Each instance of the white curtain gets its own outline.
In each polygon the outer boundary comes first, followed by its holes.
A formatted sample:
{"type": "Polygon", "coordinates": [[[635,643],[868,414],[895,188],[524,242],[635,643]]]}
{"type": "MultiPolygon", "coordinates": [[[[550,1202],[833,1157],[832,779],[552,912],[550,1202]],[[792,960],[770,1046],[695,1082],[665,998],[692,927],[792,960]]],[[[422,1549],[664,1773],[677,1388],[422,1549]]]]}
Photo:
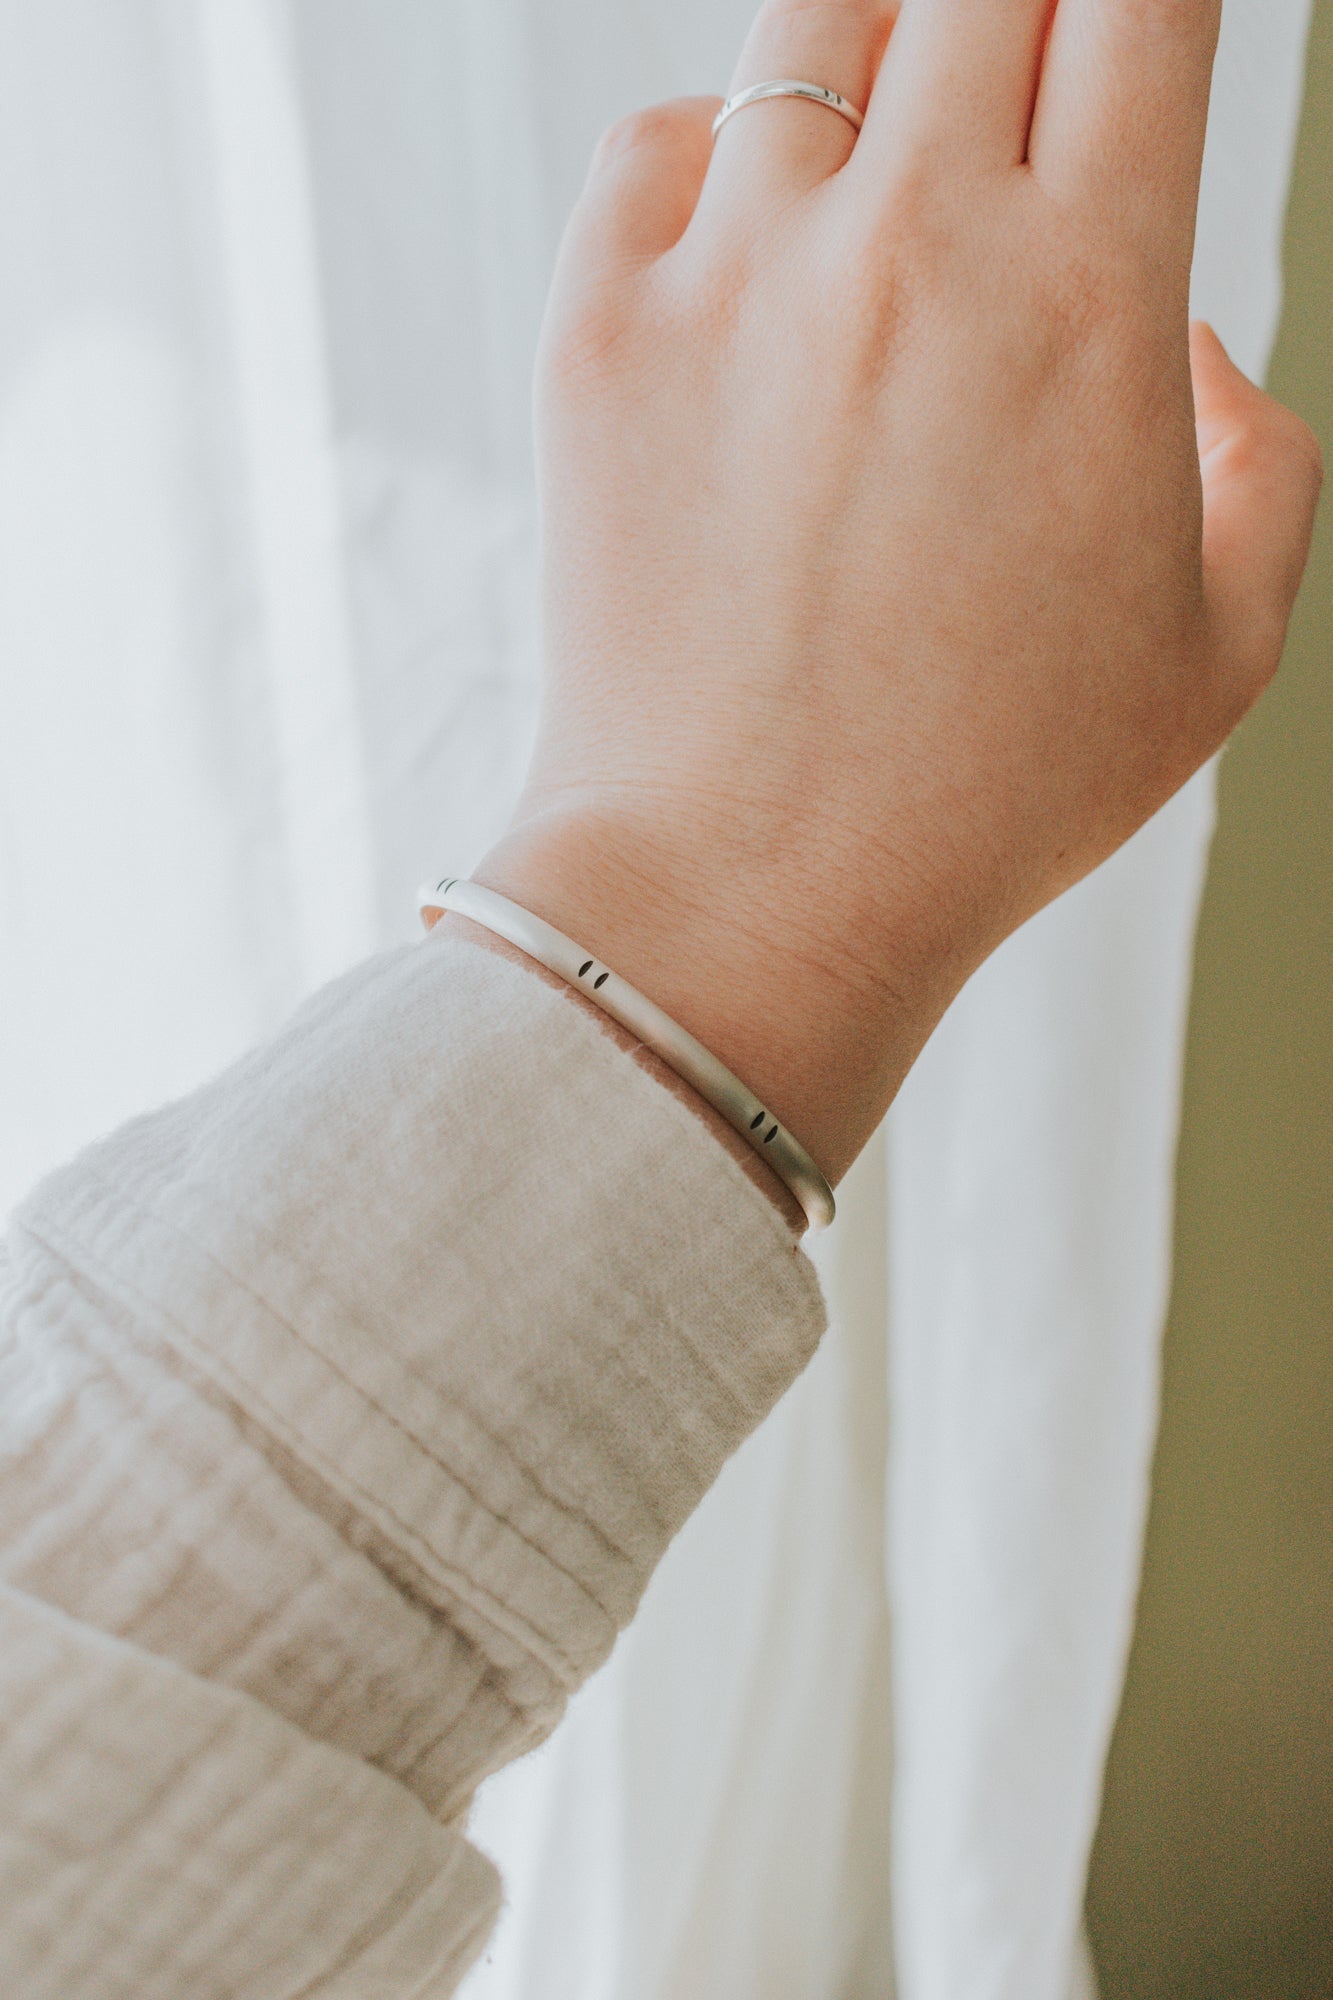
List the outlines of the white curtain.
{"type": "MultiPolygon", "coordinates": [[[[413,886],[437,865],[466,869],[503,822],[527,753],[537,665],[527,405],[532,346],[555,242],[597,128],[638,100],[724,85],[750,0],[224,0],[0,0],[0,1207],[89,1136],[197,1081],[279,1020],[305,991],[372,947],[414,934],[413,886]]],[[[1191,937],[1212,814],[1205,776],[1095,878],[1011,941],[957,1003],[844,1192],[842,1220],[821,1252],[836,1326],[820,1357],[673,1547],[635,1626],[547,1748],[486,1788],[475,1827],[506,1867],[512,1901],[468,2000],[877,2000],[896,1984],[903,2000],[1062,2000],[1087,1987],[1077,1934],[1083,1875],[1132,1616],[1168,1267],[1171,1172],[1191,937]]],[[[1279,305],[1278,250],[1309,0],[1228,0],[1199,245],[1197,296],[1246,369],[1262,373],[1279,305]]]]}

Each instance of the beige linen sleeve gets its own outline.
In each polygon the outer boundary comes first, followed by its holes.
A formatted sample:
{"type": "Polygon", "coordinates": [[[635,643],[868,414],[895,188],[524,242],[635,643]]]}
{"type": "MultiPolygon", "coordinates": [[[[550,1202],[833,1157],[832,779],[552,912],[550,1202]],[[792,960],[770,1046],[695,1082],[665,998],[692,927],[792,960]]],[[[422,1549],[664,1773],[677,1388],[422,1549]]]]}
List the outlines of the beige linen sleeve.
{"type": "Polygon", "coordinates": [[[816,1278],[778,1213],[692,1111],[642,1070],[565,994],[466,938],[441,934],[374,959],[316,995],[275,1039],[189,1098],[135,1121],[47,1180],[15,1214],[0,1278],[0,1963],[24,2000],[426,1998],[449,1993],[490,1930],[499,1885],[461,1830],[479,1778],[545,1735],[629,1618],[667,1541],[812,1352],[825,1320],[816,1278]]]}

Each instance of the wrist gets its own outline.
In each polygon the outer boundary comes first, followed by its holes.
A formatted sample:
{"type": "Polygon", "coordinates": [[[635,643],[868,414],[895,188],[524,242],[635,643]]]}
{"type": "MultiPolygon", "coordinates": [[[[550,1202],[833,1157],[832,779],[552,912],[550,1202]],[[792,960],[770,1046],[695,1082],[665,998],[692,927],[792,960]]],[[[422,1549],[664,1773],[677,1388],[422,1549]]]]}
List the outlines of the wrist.
{"type": "Polygon", "coordinates": [[[493,931],[450,909],[437,919],[440,925],[465,937],[478,946],[525,968],[529,973],[563,992],[597,1027],[654,1080],[687,1107],[708,1129],[779,1213],[796,1238],[804,1234],[808,1218],[785,1182],[704,1097],[652,1050],[566,980],[493,931]]]}
{"type": "Polygon", "coordinates": [[[759,1095],[805,1146],[832,1182],[841,1177],[875,1128],[943,1005],[844,940],[866,941],[817,856],[786,856],[777,869],[757,845],[710,836],[698,840],[683,816],[657,821],[637,803],[583,797],[521,813],[472,875],[568,934],[651,998],[759,1095]]]}

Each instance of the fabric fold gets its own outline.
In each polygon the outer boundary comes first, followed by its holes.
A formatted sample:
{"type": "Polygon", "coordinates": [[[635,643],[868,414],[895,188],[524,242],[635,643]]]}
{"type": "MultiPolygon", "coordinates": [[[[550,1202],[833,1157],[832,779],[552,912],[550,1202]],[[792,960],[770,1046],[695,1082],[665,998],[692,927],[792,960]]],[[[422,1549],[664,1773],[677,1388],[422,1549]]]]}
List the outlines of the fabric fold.
{"type": "MultiPolygon", "coordinates": [[[[544,1736],[630,1616],[670,1537],[812,1353],[825,1322],[818,1280],[776,1211],[693,1112],[638,1067],[571,998],[483,946],[442,934],[367,962],[315,996],[276,1037],[191,1096],[136,1120],[48,1178],[16,1212],[0,1277],[0,1574],[15,1601],[43,1606],[81,1675],[92,1728],[103,1700],[142,1716],[156,1758],[174,1754],[162,1810],[193,1815],[173,1841],[182,1882],[231,1866],[198,1787],[216,1773],[224,1819],[266,1822],[268,1794],[232,1741],[268,1729],[279,1762],[329,1756],[327,1784],[387,1786],[397,1849],[421,1894],[451,1911],[459,1967],[494,1915],[489,1865],[432,1844],[421,1830],[462,1817],[479,1778],[544,1736]],[[465,1889],[434,1888],[447,1860],[465,1889]]],[[[345,1991],[407,1994],[392,1938],[409,1917],[385,1906],[368,1924],[385,1980],[345,1991]]],[[[273,1837],[325,1868],[323,1805],[273,1837]]],[[[77,1876],[90,1910],[114,1911],[112,1844],[77,1876]]],[[[146,1800],[132,1834],[152,1867],[165,1835],[146,1800]]],[[[261,1830],[239,1866],[261,1884],[275,1862],[261,1830]]],[[[67,1759],[83,1755],[75,1738],[52,1752],[57,1820],[67,1759]]],[[[29,1723],[27,1682],[3,1693],[21,1738],[29,1723]]],[[[218,1990],[285,1995],[282,1976],[218,1990]]],[[[308,1990],[340,1994],[330,1958],[308,1990]]]]}
{"type": "Polygon", "coordinates": [[[7,1989],[29,2000],[286,2000],[421,2000],[450,1993],[484,1942],[500,1902],[496,1871],[457,1831],[437,1825],[405,1790],[358,1761],[311,1741],[260,1704],[87,1627],[8,1587],[0,1587],[0,1652],[4,1660],[5,1727],[0,1739],[0,1904],[7,1989]]]}

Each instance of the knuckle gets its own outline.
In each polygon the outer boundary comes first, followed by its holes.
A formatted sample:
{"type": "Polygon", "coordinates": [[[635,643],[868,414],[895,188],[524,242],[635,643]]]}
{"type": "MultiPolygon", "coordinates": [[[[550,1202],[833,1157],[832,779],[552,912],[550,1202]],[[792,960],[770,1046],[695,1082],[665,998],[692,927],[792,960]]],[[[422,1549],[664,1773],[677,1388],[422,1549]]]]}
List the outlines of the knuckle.
{"type": "Polygon", "coordinates": [[[811,20],[818,26],[826,20],[841,25],[849,22],[868,21],[879,16],[881,9],[880,0],[767,0],[757,25],[761,32],[771,22],[783,23],[811,20]]]}
{"type": "Polygon", "coordinates": [[[1275,479],[1292,497],[1318,496],[1324,477],[1323,451],[1316,435],[1304,420],[1268,397],[1262,397],[1242,416],[1234,420],[1223,438],[1214,446],[1210,455],[1224,465],[1230,477],[1262,482],[1272,491],[1275,479]]]}
{"type": "Polygon", "coordinates": [[[1269,596],[1251,603],[1228,623],[1214,686],[1217,734],[1221,739],[1231,734],[1277,677],[1286,647],[1289,617],[1287,604],[1269,596]]]}
{"type": "Polygon", "coordinates": [[[1307,422],[1294,413],[1283,410],[1284,426],[1283,449],[1304,481],[1317,496],[1322,488],[1325,474],[1324,454],[1319,438],[1307,422]]]}
{"type": "Polygon", "coordinates": [[[1274,432],[1270,423],[1252,413],[1242,418],[1233,418],[1224,434],[1205,449],[1205,464],[1222,469],[1229,478],[1248,483],[1268,471],[1273,456],[1274,432]]]}
{"type": "Polygon", "coordinates": [[[1207,0],[1207,5],[1201,7],[1200,0],[1120,0],[1120,11],[1126,26],[1140,36],[1187,34],[1197,39],[1203,15],[1217,12],[1217,0],[1207,0]]]}
{"type": "Polygon", "coordinates": [[[655,148],[676,136],[680,121],[675,107],[667,104],[639,108],[621,116],[602,132],[594,149],[593,164],[596,170],[645,148],[655,148]]]}
{"type": "Polygon", "coordinates": [[[1241,658],[1233,673],[1225,720],[1226,733],[1230,734],[1246,716],[1277,677],[1285,650],[1287,625],[1285,617],[1272,615],[1263,618],[1255,617],[1241,658]]]}

